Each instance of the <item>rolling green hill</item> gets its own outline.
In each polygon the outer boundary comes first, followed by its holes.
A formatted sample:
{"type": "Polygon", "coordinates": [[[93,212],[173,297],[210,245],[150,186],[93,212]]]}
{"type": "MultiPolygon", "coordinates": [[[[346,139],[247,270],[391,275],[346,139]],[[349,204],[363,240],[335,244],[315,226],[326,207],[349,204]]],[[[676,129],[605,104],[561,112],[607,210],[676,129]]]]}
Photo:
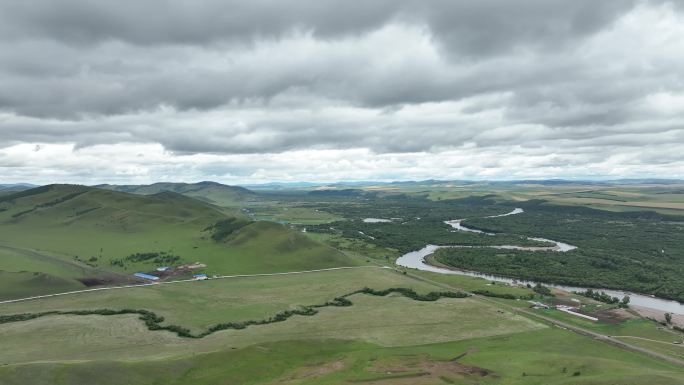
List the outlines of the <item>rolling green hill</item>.
{"type": "Polygon", "coordinates": [[[323,268],[356,264],[341,253],[282,225],[266,222],[253,222],[245,218],[228,216],[215,206],[178,193],[166,191],[147,195],[140,195],[75,185],[49,185],[0,197],[0,299],[5,299],[77,289],[92,285],[119,284],[136,282],[131,273],[153,271],[160,264],[179,265],[200,262],[207,266],[200,270],[186,271],[174,278],[181,278],[200,271],[212,274],[243,274],[323,268]],[[216,237],[222,223],[238,223],[216,237]]]}
{"type": "Polygon", "coordinates": [[[162,192],[173,192],[181,194],[216,205],[223,206],[232,206],[239,202],[255,198],[256,193],[243,187],[226,185],[214,182],[206,181],[192,184],[184,183],[173,183],[163,182],[146,185],[99,185],[95,187],[104,189],[145,195],[156,194],[162,192]]]}

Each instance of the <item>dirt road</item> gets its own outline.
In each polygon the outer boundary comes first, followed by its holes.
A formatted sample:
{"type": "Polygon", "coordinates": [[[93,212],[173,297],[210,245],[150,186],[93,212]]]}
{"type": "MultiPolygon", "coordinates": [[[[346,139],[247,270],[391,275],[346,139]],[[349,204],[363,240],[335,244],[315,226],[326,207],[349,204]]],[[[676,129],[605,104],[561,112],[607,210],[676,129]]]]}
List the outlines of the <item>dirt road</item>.
{"type": "MultiPolygon", "coordinates": [[[[201,282],[200,280],[192,279],[187,279],[181,280],[159,282],[152,282],[148,283],[127,285],[95,288],[59,293],[35,296],[17,299],[0,301],[0,304],[4,304],[39,299],[97,291],[122,289],[160,285],[174,284],[186,282],[201,282]]],[[[390,267],[384,266],[352,266],[350,267],[340,267],[289,272],[269,273],[234,275],[225,275],[211,278],[212,280],[217,279],[245,278],[252,277],[269,276],[290,275],[339,270],[371,268],[378,269],[391,269],[390,267]]]]}

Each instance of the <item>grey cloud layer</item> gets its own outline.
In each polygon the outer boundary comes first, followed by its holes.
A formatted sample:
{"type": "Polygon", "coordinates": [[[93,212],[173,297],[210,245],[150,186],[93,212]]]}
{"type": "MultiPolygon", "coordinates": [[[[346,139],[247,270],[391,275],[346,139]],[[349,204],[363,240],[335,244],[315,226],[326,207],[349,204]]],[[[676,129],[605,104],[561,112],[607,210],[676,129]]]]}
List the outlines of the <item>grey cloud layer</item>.
{"type": "MultiPolygon", "coordinates": [[[[77,148],[116,143],[159,144],[176,154],[258,154],[314,149],[366,149],[379,154],[482,150],[491,156],[511,145],[530,155],[530,166],[544,153],[547,167],[593,162],[613,155],[625,164],[664,164],[677,161],[678,143],[684,147],[684,10],[674,2],[655,0],[596,0],[362,1],[139,1],[127,3],[83,0],[0,0],[0,147],[28,143],[73,143],[77,148]],[[583,158],[566,156],[569,148],[580,149],[583,158]],[[657,151],[658,146],[669,146],[667,151],[657,151]],[[634,154],[632,160],[617,154],[634,154]]],[[[504,167],[498,160],[481,158],[482,165],[504,167]]],[[[5,154],[0,167],[17,164],[5,154]]]]}
{"type": "Polygon", "coordinates": [[[14,1],[6,0],[2,5],[1,33],[12,38],[44,38],[60,40],[70,44],[90,44],[108,40],[118,40],[134,44],[200,44],[230,40],[243,42],[255,38],[277,38],[293,30],[310,30],[320,37],[337,37],[345,35],[356,35],[375,29],[392,20],[426,24],[446,45],[472,52],[499,52],[517,44],[534,46],[554,44],[559,41],[571,40],[599,29],[633,6],[635,0],[578,0],[570,2],[563,0],[521,0],[515,1],[489,0],[467,1],[434,0],[429,2],[418,0],[380,0],[357,2],[334,0],[303,1],[253,0],[248,1],[222,0],[182,1],[144,0],[125,2],[107,2],[88,0],[65,0],[58,2],[48,0],[14,1]]]}

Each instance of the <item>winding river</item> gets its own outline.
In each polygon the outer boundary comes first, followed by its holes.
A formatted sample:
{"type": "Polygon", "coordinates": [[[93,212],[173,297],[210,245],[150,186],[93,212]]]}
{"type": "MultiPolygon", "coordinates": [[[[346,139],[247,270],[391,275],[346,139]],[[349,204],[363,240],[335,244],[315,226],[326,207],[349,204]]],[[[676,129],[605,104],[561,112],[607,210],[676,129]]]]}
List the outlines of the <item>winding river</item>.
{"type": "MultiPolygon", "coordinates": [[[[503,282],[511,284],[534,284],[538,282],[517,279],[472,271],[462,270],[454,268],[446,268],[430,265],[425,262],[426,257],[441,248],[487,248],[517,250],[543,250],[561,252],[567,252],[578,247],[565,243],[537,237],[528,237],[528,239],[553,243],[553,246],[545,247],[526,247],[510,245],[490,246],[466,246],[452,245],[448,246],[428,245],[419,250],[407,253],[397,259],[396,264],[405,267],[437,273],[463,275],[483,278],[492,281],[503,282]]],[[[626,295],[630,295],[630,304],[656,310],[678,314],[684,314],[684,305],[679,303],[680,302],[617,290],[591,288],[595,290],[603,291],[609,295],[620,298],[626,295]]],[[[457,231],[462,231],[478,233],[494,236],[494,234],[468,228],[461,224],[463,219],[444,221],[457,231]]],[[[584,287],[569,286],[540,282],[543,285],[570,292],[588,290],[584,287]]],[[[490,218],[521,214],[524,210],[516,207],[512,212],[486,217],[490,218]]]]}

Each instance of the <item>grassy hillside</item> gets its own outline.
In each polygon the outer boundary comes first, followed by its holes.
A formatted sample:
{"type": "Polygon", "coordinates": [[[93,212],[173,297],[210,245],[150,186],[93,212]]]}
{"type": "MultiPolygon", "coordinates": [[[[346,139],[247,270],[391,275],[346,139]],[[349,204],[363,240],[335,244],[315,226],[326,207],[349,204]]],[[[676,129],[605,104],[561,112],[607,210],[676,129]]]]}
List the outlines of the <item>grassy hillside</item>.
{"type": "Polygon", "coordinates": [[[192,184],[184,183],[173,183],[163,182],[146,185],[100,185],[95,187],[116,191],[147,195],[156,194],[162,192],[173,192],[181,194],[213,204],[226,207],[233,206],[238,203],[254,198],[257,194],[252,191],[242,187],[225,185],[214,182],[206,181],[192,184]]]}
{"type": "Polygon", "coordinates": [[[2,275],[0,295],[3,299],[60,291],[65,288],[75,289],[84,287],[84,282],[90,285],[134,282],[131,275],[135,271],[153,271],[156,266],[152,260],[146,261],[127,260],[128,256],[138,253],[164,253],[177,258],[177,264],[199,262],[206,265],[203,271],[212,274],[242,274],[312,269],[356,264],[342,254],[278,224],[239,219],[243,226],[218,240],[214,239],[212,225],[230,218],[213,206],[174,192],[163,192],[150,195],[138,195],[81,186],[65,185],[50,185],[0,197],[0,269],[2,275]],[[58,286],[39,282],[59,282],[58,286]],[[125,260],[123,264],[116,264],[116,260],[125,260]]]}

